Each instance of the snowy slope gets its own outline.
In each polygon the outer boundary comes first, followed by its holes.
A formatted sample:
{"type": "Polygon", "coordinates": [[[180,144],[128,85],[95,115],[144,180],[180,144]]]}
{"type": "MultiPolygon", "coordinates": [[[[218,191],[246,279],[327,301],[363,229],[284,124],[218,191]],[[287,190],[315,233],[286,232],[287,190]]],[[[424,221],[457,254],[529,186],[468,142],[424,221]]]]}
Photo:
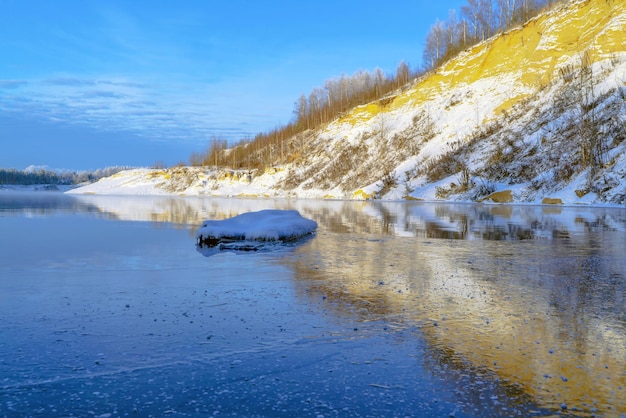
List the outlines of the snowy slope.
{"type": "Polygon", "coordinates": [[[167,193],[193,195],[334,198],[351,199],[401,199],[499,201],[546,203],[589,204],[609,203],[623,205],[626,201],[626,120],[626,1],[584,0],[566,4],[525,24],[471,48],[396,94],[354,109],[319,131],[301,133],[287,144],[299,151],[290,164],[268,169],[264,173],[193,168],[125,172],[73,192],[78,193],[167,193]]]}

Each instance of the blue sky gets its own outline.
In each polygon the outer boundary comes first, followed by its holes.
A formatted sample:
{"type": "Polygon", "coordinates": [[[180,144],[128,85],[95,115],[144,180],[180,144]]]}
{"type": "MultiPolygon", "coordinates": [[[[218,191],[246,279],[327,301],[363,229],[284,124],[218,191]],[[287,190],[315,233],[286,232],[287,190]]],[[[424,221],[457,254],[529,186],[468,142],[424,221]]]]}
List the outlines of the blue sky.
{"type": "Polygon", "coordinates": [[[413,68],[420,66],[424,39],[433,21],[446,19],[450,9],[458,10],[465,1],[424,2],[415,0],[383,1],[214,0],[1,0],[0,11],[0,167],[21,169],[31,165],[80,170],[116,165],[149,166],[160,160],[169,165],[187,161],[192,152],[205,150],[212,137],[239,140],[291,121],[294,101],[329,79],[379,67],[392,73],[403,59],[413,68]]]}

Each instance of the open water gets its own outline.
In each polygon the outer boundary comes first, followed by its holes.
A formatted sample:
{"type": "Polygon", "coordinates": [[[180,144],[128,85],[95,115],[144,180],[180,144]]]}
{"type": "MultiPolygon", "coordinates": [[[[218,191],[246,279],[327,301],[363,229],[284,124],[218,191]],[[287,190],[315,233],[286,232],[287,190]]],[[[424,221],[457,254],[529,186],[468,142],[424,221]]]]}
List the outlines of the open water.
{"type": "Polygon", "coordinates": [[[626,416],[626,210],[605,208],[375,202],[139,197],[71,196],[48,192],[24,193],[0,191],[0,417],[251,416],[343,417],[348,416],[482,417],[497,416],[626,416]],[[265,208],[294,209],[319,223],[317,234],[295,245],[254,252],[208,252],[195,247],[195,231],[204,219],[220,219],[265,208]]]}

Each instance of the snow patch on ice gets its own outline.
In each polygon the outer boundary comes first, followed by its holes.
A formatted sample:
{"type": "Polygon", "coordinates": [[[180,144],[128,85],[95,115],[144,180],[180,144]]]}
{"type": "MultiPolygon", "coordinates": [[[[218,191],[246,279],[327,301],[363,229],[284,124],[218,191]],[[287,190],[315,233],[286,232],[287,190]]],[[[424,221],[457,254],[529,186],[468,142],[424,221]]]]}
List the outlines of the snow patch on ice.
{"type": "Polygon", "coordinates": [[[280,210],[268,209],[255,212],[244,213],[234,217],[222,220],[205,220],[197,232],[196,237],[199,246],[216,247],[221,249],[256,250],[264,243],[279,243],[292,242],[311,234],[317,229],[317,223],[313,220],[302,217],[297,210],[280,210]]]}

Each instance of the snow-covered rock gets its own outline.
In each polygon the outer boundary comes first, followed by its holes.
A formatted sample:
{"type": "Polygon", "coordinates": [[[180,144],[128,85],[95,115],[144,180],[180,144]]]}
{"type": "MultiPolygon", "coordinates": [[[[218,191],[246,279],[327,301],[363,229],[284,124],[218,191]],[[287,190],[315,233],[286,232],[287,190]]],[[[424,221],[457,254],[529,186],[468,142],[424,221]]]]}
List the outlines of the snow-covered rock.
{"type": "Polygon", "coordinates": [[[317,229],[317,223],[313,220],[302,217],[297,210],[279,210],[269,209],[255,212],[244,213],[224,220],[206,220],[198,230],[196,236],[198,246],[217,247],[221,249],[248,250],[256,250],[268,243],[281,243],[292,242],[311,234],[317,229]]]}

